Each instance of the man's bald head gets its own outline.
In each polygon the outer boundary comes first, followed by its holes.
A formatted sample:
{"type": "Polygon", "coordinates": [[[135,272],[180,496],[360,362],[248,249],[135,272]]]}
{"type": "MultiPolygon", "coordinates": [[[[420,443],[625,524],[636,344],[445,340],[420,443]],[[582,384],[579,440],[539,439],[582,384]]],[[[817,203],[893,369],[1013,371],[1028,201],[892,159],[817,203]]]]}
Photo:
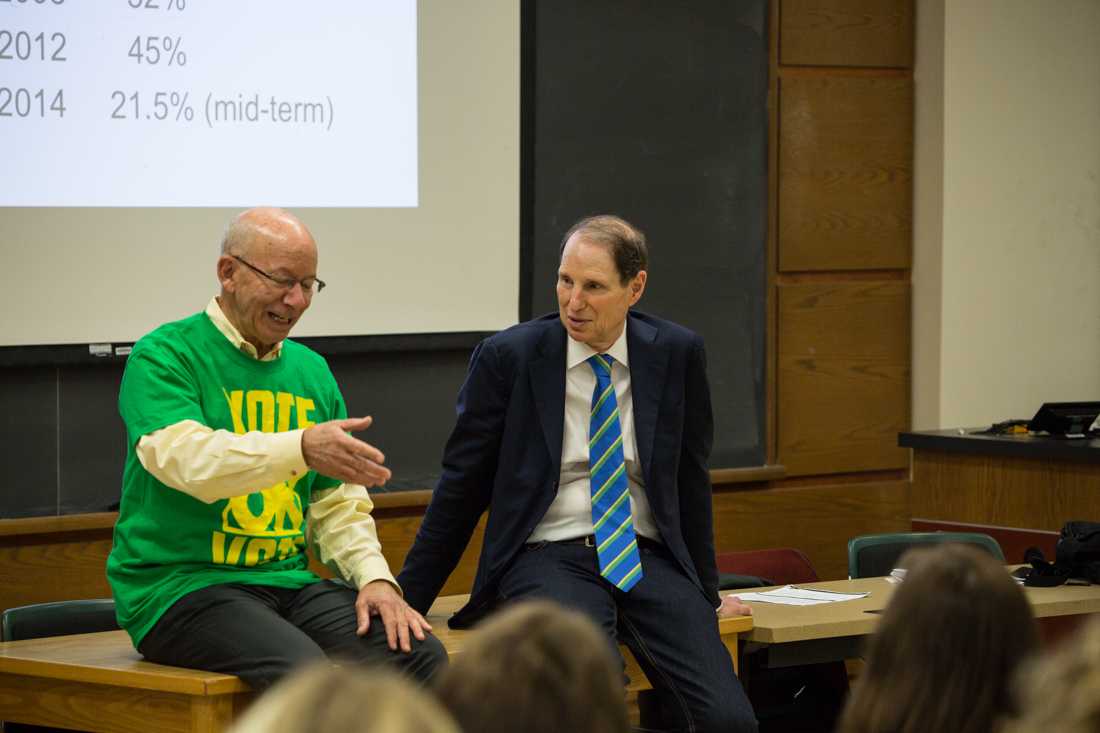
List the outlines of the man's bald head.
{"type": "Polygon", "coordinates": [[[254,345],[262,357],[277,343],[284,339],[311,303],[317,278],[317,246],[310,231],[296,216],[279,208],[259,207],[244,211],[233,219],[226,232],[216,268],[221,289],[218,301],[225,315],[246,341],[254,345]]]}
{"type": "Polygon", "coordinates": [[[248,256],[258,244],[271,244],[275,242],[308,242],[315,249],[316,245],[311,233],[302,221],[286,210],[274,207],[256,207],[241,212],[231,222],[225,233],[221,247],[221,255],[229,255],[248,256]]]}

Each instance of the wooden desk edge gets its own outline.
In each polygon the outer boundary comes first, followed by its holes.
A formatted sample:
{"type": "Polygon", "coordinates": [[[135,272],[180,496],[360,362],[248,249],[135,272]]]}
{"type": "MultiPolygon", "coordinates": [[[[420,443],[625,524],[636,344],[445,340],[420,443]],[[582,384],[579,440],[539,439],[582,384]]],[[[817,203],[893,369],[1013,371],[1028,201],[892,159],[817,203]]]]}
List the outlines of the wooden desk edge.
{"type": "MultiPolygon", "coordinates": [[[[841,602],[854,604],[860,613],[848,617],[823,622],[819,619],[795,624],[760,625],[754,622],[752,627],[746,630],[744,638],[748,641],[769,644],[778,644],[872,634],[881,617],[881,614],[867,612],[881,610],[886,606],[895,587],[880,585],[881,577],[850,580],[836,580],[799,584],[800,587],[852,592],[870,591],[874,595],[868,598],[841,602]]],[[[1062,585],[1050,588],[1023,588],[1036,619],[1100,613],[1100,585],[1062,585]]],[[[753,593],[775,589],[783,586],[773,586],[765,588],[752,588],[753,593]]],[[[1019,565],[1006,565],[1006,570],[1014,570],[1019,565]]],[[[722,595],[735,594],[739,591],[724,591],[722,595]]]]}
{"type": "Polygon", "coordinates": [[[719,631],[722,636],[726,636],[732,634],[738,634],[754,630],[754,621],[752,616],[734,616],[732,617],[723,617],[718,619],[719,631]]]}
{"type": "Polygon", "coordinates": [[[159,665],[144,661],[131,645],[124,631],[111,631],[51,638],[43,649],[43,639],[35,639],[0,643],[0,673],[32,677],[47,678],[94,684],[116,685],[136,689],[183,694],[193,696],[209,696],[250,692],[250,688],[237,677],[220,673],[159,665]],[[56,658],[56,649],[83,643],[98,644],[110,650],[118,649],[120,642],[132,657],[108,654],[100,657],[92,656],[70,661],[56,658]]]}
{"type": "MultiPolygon", "coordinates": [[[[112,686],[201,697],[250,692],[250,688],[236,676],[153,664],[142,660],[122,630],[42,639],[33,639],[0,643],[0,675],[6,675],[59,680],[83,684],[112,686]],[[66,648],[79,648],[84,651],[67,660],[64,653],[66,648]]],[[[440,597],[433,622],[439,624],[438,633],[452,655],[462,653],[462,637],[470,632],[449,629],[445,621],[462,603],[465,596],[440,597]]],[[[752,629],[754,624],[752,616],[718,618],[718,627],[724,643],[734,656],[740,635],[752,629]]]]}

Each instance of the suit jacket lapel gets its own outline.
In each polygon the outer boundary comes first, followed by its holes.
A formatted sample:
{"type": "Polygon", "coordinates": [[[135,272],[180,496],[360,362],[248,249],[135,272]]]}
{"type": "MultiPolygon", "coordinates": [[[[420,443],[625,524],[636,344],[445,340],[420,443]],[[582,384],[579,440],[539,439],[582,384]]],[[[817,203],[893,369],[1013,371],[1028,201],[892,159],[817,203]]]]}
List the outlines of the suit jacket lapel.
{"type": "Polygon", "coordinates": [[[651,465],[659,405],[667,371],[668,353],[657,344],[657,328],[636,318],[628,316],[627,325],[627,340],[631,379],[631,387],[634,417],[634,429],[646,484],[651,485],[651,465]]]}
{"type": "Polygon", "coordinates": [[[530,375],[534,401],[552,464],[554,477],[560,475],[563,433],[565,386],[565,328],[556,321],[545,333],[539,345],[538,354],[531,364],[530,375]]]}

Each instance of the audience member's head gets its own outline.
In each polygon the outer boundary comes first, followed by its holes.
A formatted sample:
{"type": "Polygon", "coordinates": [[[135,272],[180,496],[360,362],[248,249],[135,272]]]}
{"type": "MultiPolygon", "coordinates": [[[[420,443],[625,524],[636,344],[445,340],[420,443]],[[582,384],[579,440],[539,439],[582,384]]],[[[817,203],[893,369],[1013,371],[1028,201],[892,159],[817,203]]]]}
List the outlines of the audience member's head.
{"type": "Polygon", "coordinates": [[[232,728],[232,733],[413,733],[459,733],[458,726],[431,695],[395,673],[379,669],[365,669],[356,665],[340,666],[325,663],[302,670],[281,681],[261,696],[232,728]]]}
{"type": "Polygon", "coordinates": [[[438,688],[439,697],[466,733],[493,733],[509,731],[528,733],[620,733],[629,728],[620,663],[605,635],[586,617],[548,602],[521,603],[503,611],[478,628],[461,653],[455,656],[443,675],[438,688]]]}
{"type": "Polygon", "coordinates": [[[1019,719],[1007,723],[1003,733],[1100,733],[1100,618],[1093,618],[1073,637],[1067,640],[1054,652],[1023,671],[1018,679],[1017,692],[1019,719]]]}
{"type": "Polygon", "coordinates": [[[1011,680],[1022,662],[1037,650],[1038,638],[1035,620],[1022,590],[992,555],[967,545],[945,544],[929,549],[909,550],[900,563],[908,572],[884,612],[881,622],[869,641],[865,669],[854,685],[839,728],[842,733],[924,733],[928,731],[951,731],[955,733],[990,733],[999,717],[1012,710],[1011,680]]]}

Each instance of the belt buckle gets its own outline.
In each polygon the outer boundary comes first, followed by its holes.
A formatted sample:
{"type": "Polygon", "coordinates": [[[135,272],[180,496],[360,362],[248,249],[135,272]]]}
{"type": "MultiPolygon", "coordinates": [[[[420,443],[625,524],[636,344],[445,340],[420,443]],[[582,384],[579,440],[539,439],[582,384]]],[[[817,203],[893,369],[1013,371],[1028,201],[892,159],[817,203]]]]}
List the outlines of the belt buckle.
{"type": "Polygon", "coordinates": [[[589,535],[584,537],[584,541],[583,543],[585,547],[591,548],[596,547],[595,538],[594,540],[594,535],[589,535]]]}

